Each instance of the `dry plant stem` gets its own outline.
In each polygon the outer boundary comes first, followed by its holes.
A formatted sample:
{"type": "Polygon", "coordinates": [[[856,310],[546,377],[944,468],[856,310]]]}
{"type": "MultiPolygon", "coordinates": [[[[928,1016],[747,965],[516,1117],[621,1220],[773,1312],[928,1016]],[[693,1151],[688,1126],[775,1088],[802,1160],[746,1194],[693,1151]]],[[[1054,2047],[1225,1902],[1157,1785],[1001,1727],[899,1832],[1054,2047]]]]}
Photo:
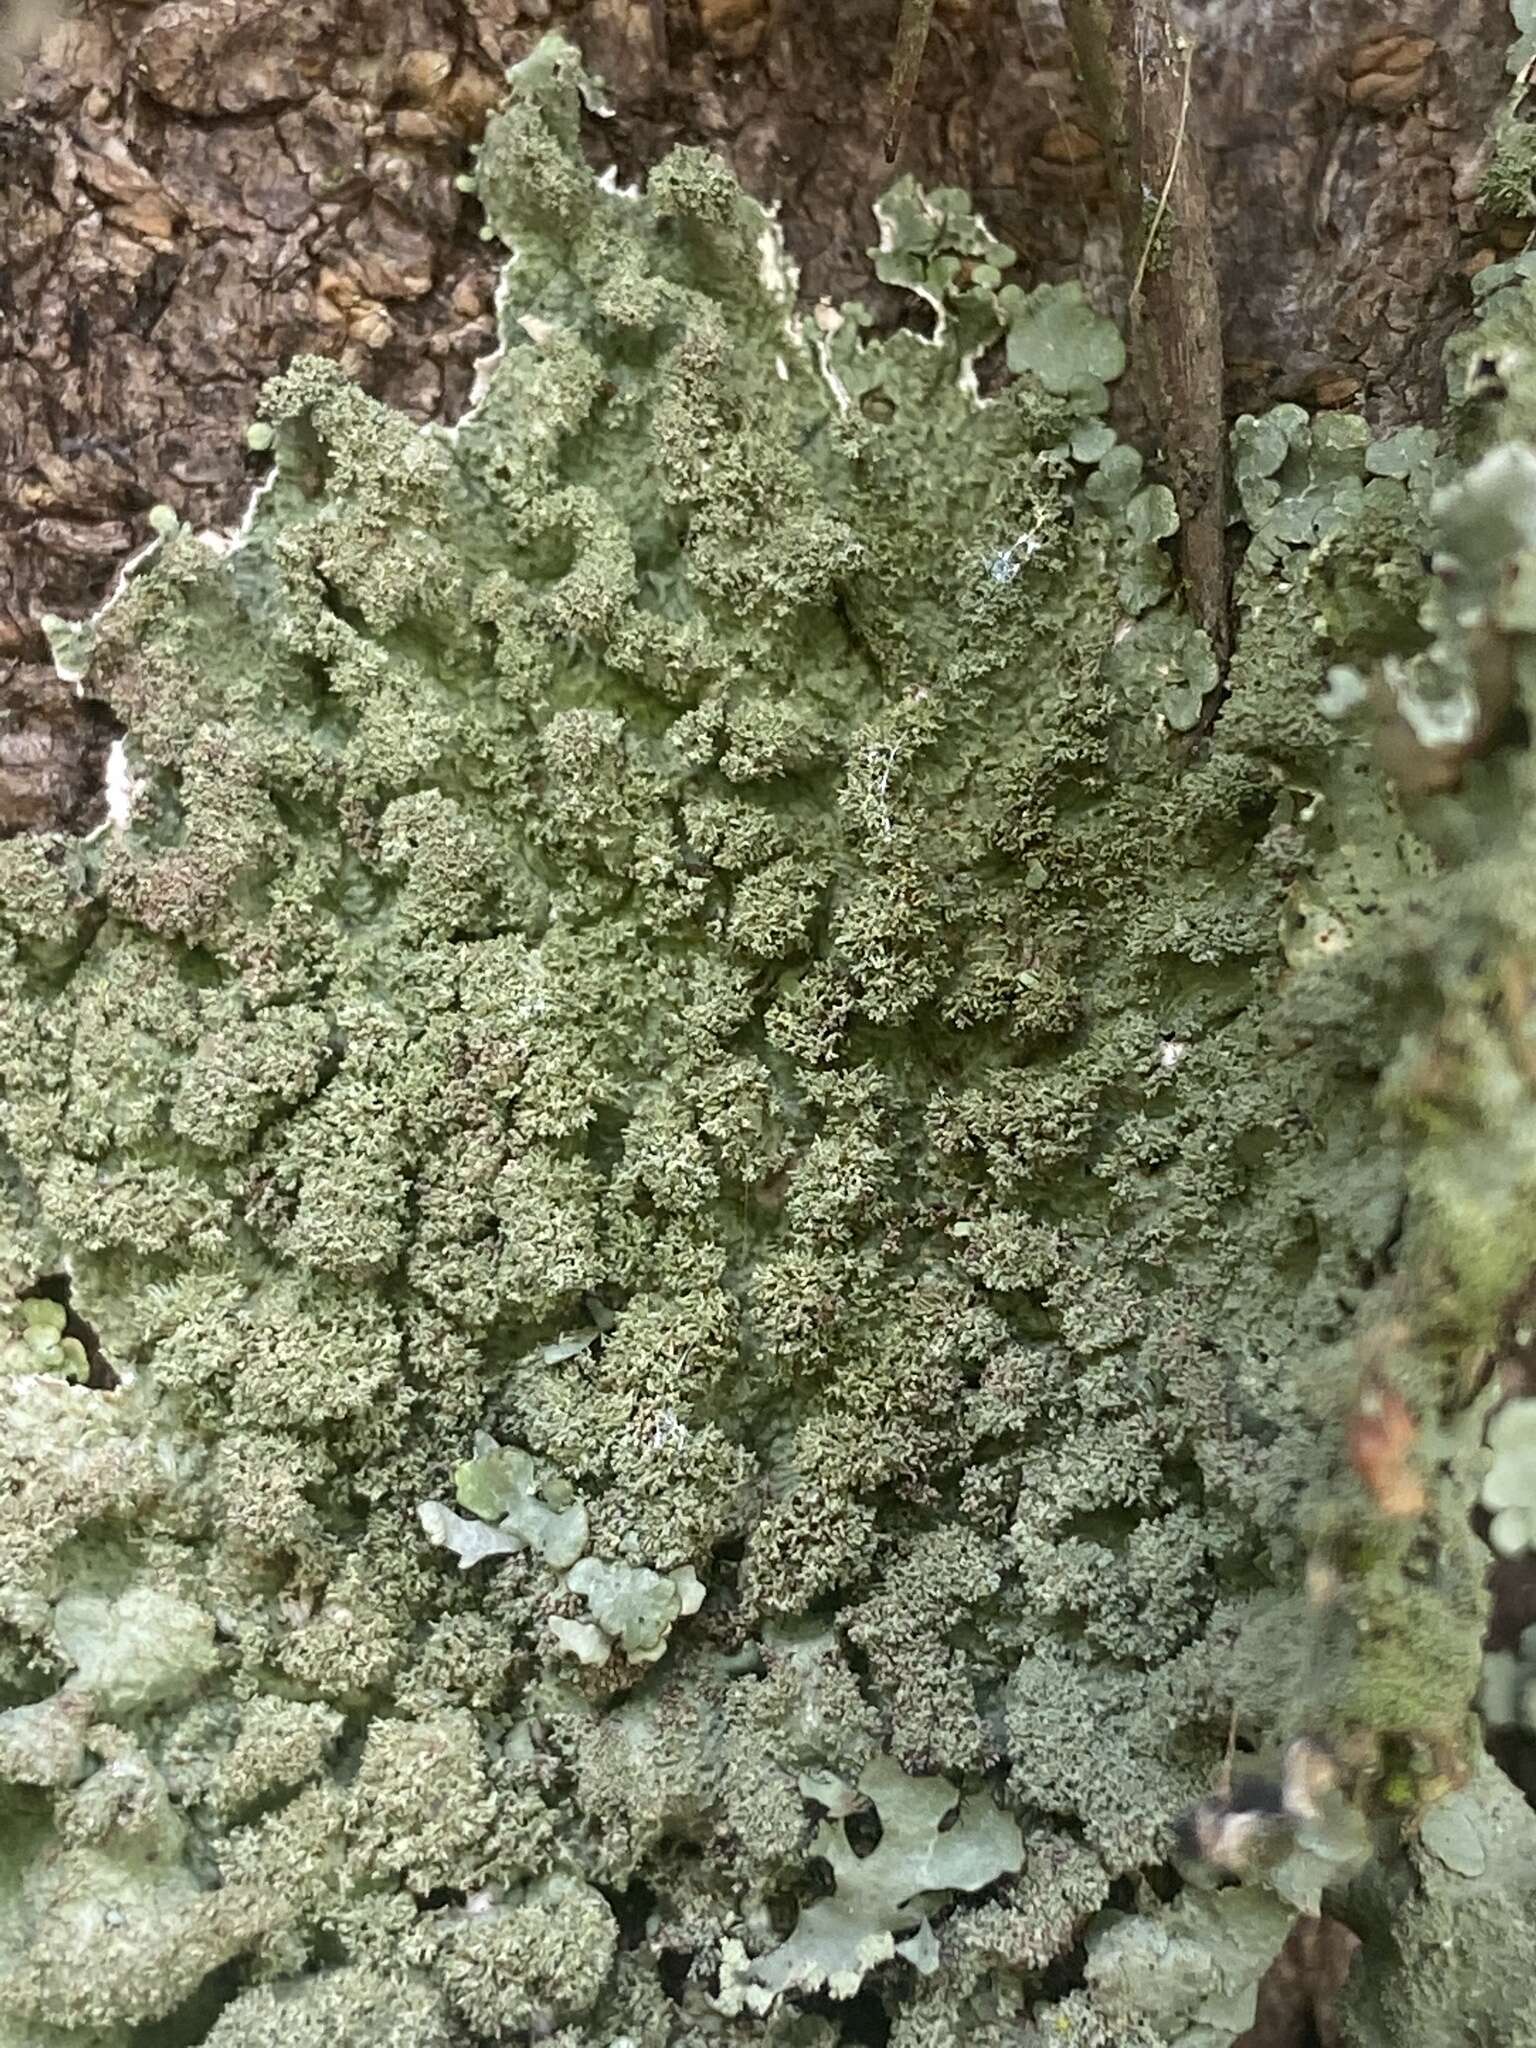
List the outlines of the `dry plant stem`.
{"type": "Polygon", "coordinates": [[[903,0],[893,56],[888,99],[888,112],[883,144],[886,161],[895,162],[900,149],[915,92],[932,17],[934,0],[903,0]]]}
{"type": "Polygon", "coordinates": [[[1220,307],[1203,161],[1189,117],[1190,68],[1187,51],[1169,16],[1166,0],[1064,0],[1065,15],[1090,111],[1101,132],[1121,217],[1127,267],[1139,281],[1128,308],[1132,356],[1150,417],[1163,441],[1180,518],[1182,569],[1191,607],[1223,663],[1229,650],[1228,581],[1225,557],[1226,456],[1220,307]],[[1161,246],[1141,262],[1150,206],[1159,201],[1161,246]]]}

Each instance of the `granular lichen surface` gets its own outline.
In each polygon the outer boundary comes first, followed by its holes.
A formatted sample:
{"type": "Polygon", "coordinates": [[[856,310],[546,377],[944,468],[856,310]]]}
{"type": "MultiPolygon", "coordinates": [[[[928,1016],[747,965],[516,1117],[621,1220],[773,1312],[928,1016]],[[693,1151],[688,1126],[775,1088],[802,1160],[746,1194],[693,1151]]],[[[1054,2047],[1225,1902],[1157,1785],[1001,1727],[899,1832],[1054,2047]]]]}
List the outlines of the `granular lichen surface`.
{"type": "MultiPolygon", "coordinates": [[[[1403,1176],[1372,1102],[1392,1034],[1357,993],[1285,1020],[1415,862],[1388,791],[1316,707],[1323,665],[1410,609],[1375,566],[1418,557],[1430,456],[1288,410],[1240,427],[1234,461],[1252,534],[1229,704],[1210,721],[1211,651],[1168,593],[1172,497],[1105,421],[1124,351],[1074,287],[1001,288],[1009,261],[958,193],[892,193],[877,264],[919,294],[915,329],[876,337],[858,306],[796,313],[765,217],[703,152],[676,150],[635,197],[602,185],[579,152],[574,61],[552,45],[523,68],[481,151],[476,188],[510,256],[478,406],[453,432],[419,430],[309,359],[269,386],[257,435],[274,469],[235,548],[169,529],[109,609],[55,646],[127,725],[132,820],[97,840],[8,846],[0,918],[0,1281],[62,1273],[111,1375],[33,1366],[62,1316],[19,1306],[0,1517],[3,2048],[354,2044],[837,2042],[850,1996],[891,2002],[895,2048],[1015,2040],[1092,1917],[1168,1854],[1170,1821],[1213,1785],[1232,1711],[1260,1735],[1301,1698],[1301,1507],[1322,1455],[1300,1368],[1337,1348],[1402,1219],[1403,1176]]],[[[1259,1961],[1198,1997],[1236,2013],[1287,1921],[1268,1898],[1223,1911],[1259,1961]]],[[[1121,2029],[1118,2043],[1182,2038],[1195,2009],[1121,2029]]],[[[1058,2038],[1101,2036],[1073,1989],[1058,2038]]]]}

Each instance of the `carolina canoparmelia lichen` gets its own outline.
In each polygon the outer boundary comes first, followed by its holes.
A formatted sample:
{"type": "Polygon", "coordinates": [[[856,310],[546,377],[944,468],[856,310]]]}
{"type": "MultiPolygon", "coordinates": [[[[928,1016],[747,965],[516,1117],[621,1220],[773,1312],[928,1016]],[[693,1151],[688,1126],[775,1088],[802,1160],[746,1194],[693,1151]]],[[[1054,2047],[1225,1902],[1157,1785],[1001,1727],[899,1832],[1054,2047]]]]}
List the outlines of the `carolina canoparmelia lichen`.
{"type": "MultiPolygon", "coordinates": [[[[1296,1364],[1338,1343],[1399,1222],[1402,1173],[1376,1137],[1371,1087],[1391,1030],[1312,1045],[1275,1022],[1283,984],[1311,986],[1413,860],[1385,789],[1316,708],[1319,676],[1405,603],[1375,572],[1421,546],[1428,454],[1291,412],[1244,423],[1234,459],[1252,532],[1230,704],[1207,732],[1211,651],[1167,594],[1172,498],[1104,418],[1124,350],[1074,287],[1004,288],[1010,261],[958,194],[896,189],[881,214],[881,273],[919,291],[929,330],[876,337],[859,305],[796,314],[769,223],[707,154],[676,150],[637,197],[613,192],[582,160],[575,58],[553,42],[522,67],[480,153],[475,187],[508,256],[498,352],[458,429],[421,432],[311,359],[271,383],[256,436],[274,469],[232,550],[168,529],[110,608],[55,646],[127,725],[132,821],[87,846],[35,840],[4,849],[0,1143],[6,1285],[63,1272],[117,1384],[7,1377],[4,1683],[0,2042],[136,2044],[833,2043],[843,2035],[818,1983],[891,2005],[896,2048],[1015,2041],[1058,1964],[1214,1779],[1232,1706],[1254,1735],[1295,1722],[1308,1681],[1270,1651],[1302,1639],[1300,1498],[1320,1465],[1296,1364]],[[914,1860],[809,1912],[820,1829],[867,1830],[899,1812],[914,1860]],[[947,1780],[960,1833],[929,1810],[947,1780]]],[[[1292,1908],[1268,1891],[1177,1908],[1169,1940],[1226,1944],[1191,1997],[1110,2022],[1091,1987],[1059,2007],[1061,2039],[1230,2039],[1292,1908]]]]}

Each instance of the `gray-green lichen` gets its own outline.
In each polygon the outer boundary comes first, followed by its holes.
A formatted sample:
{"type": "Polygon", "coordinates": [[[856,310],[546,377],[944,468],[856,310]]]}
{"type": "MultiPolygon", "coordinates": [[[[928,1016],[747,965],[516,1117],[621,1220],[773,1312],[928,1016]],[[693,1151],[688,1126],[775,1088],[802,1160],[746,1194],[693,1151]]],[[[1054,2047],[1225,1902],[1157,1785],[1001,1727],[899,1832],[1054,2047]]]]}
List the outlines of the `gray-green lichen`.
{"type": "Polygon", "coordinates": [[[1536,1400],[1525,1398],[1509,1401],[1490,1422],[1487,1442],[1492,1455],[1480,1494],[1481,1503],[1491,1514],[1489,1540],[1494,1549],[1507,1557],[1536,1547],[1536,1400]]]}
{"type": "Polygon", "coordinates": [[[80,1340],[67,1334],[67,1312],[63,1304],[46,1297],[31,1297],[5,1303],[5,1334],[0,1339],[0,1375],[41,1375],[83,1382],[89,1375],[89,1361],[80,1340]]]}
{"type": "Polygon", "coordinates": [[[1339,2018],[1348,2048],[1370,2048],[1393,2040],[1412,2041],[1416,2048],[1449,2048],[1473,2038],[1504,2048],[1524,2048],[1535,2038],[1527,1986],[1536,1957],[1536,1815],[1498,1769],[1485,1758],[1470,1781],[1431,1810],[1399,1866],[1378,1868],[1357,1907],[1357,1924],[1383,1959],[1381,1968],[1353,1974],[1345,1988],[1339,2018]]]}
{"type": "Polygon", "coordinates": [[[898,1954],[924,1975],[938,1969],[939,1947],[928,1916],[952,1902],[955,1893],[980,1891],[1020,1869],[1024,1847],[1018,1824],[982,1791],[962,1799],[956,1786],[940,1775],[908,1776],[889,1757],[875,1757],[853,1788],[829,1774],[816,1781],[814,1792],[832,1811],[811,1840],[810,1850],[830,1866],[834,1891],[804,1907],[789,1938],[769,1953],[749,1960],[739,1943],[728,1943],[721,1958],[720,2009],[767,2012],[785,1992],[827,1990],[835,1997],[850,1997],[872,1968],[898,1954]],[[851,1839],[845,1817],[861,1810],[862,1799],[880,1833],[874,1845],[858,1850],[851,1839]]]}
{"type": "MultiPolygon", "coordinates": [[[[1418,654],[1433,446],[1289,408],[1237,426],[1241,631],[1219,718],[1212,651],[1168,596],[1172,495],[1103,418],[1124,348],[1074,286],[1000,287],[1007,260],[958,194],[899,188],[881,212],[880,273],[927,298],[930,330],[875,337],[860,306],[795,313],[767,221],[705,152],[676,150],[630,198],[585,165],[574,57],[553,42],[522,67],[479,155],[475,189],[510,255],[477,407],[453,432],[421,432],[310,359],[269,385],[255,439],[275,466],[232,550],[168,529],[107,612],[55,642],[128,726],[133,818],[88,847],[39,840],[0,848],[0,1279],[63,1273],[117,1380],[83,1385],[51,1311],[17,1311],[2,1379],[0,2035],[93,2048],[491,2042],[825,2048],[843,2036],[818,1987],[886,2005],[894,2044],[1229,2041],[1295,1902],[1261,1886],[1119,1918],[1182,1807],[1212,1789],[1232,1712],[1249,1733],[1398,1731],[1459,1682],[1407,1635],[1368,1606],[1401,1560],[1361,1562],[1375,1525],[1323,1512],[1348,1339],[1401,1227],[1408,1174],[1374,1101],[1409,1014],[1436,1015],[1443,962],[1414,947],[1413,898],[1433,867],[1361,740],[1322,715],[1323,670],[1418,654]],[[1302,1564],[1322,1538],[1343,1584],[1319,1657],[1302,1564]],[[1187,1948],[1189,1998],[1138,1989],[1187,1948]],[[979,403],[975,365],[993,349],[1015,374],[979,403]]],[[[1475,1317],[1505,1272],[1471,1272],[1472,1223],[1427,1168],[1416,1183],[1475,1317]]]]}

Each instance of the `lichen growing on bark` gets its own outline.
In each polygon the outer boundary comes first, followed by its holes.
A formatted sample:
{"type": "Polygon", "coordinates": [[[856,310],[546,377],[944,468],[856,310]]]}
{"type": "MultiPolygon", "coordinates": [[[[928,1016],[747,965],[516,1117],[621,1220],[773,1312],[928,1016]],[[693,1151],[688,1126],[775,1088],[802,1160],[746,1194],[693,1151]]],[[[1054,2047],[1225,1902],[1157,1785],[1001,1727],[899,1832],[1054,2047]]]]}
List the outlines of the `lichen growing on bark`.
{"type": "MultiPolygon", "coordinates": [[[[1432,456],[1293,412],[1240,424],[1233,460],[1251,526],[1229,703],[1209,721],[1210,650],[1166,593],[1171,496],[1103,419],[1121,347],[1072,287],[997,291],[997,251],[959,194],[895,193],[882,220],[882,269],[926,298],[928,331],[875,336],[860,306],[796,313],[769,223],[705,153],[674,151],[638,197],[612,192],[581,158],[575,59],[553,42],[521,68],[477,164],[487,221],[511,250],[478,406],[455,430],[421,432],[310,359],[267,388],[272,474],[233,550],[168,530],[107,612],[55,644],[128,726],[133,818],[92,845],[20,842],[0,851],[0,1279],[64,1273],[119,1382],[6,1381],[3,1664],[15,1755],[64,1758],[16,1771],[0,1906],[0,2035],[81,2043],[341,2041],[834,2042],[838,2026],[762,1960],[810,1942],[817,1834],[850,1787],[944,1774],[969,1828],[1009,1849],[927,1901],[882,1867],[872,1953],[837,1973],[892,2006],[898,2048],[1015,2038],[1057,1966],[1169,1849],[1174,1816],[1213,1785],[1231,1712],[1256,1740],[1331,1716],[1330,1735],[1371,1734],[1379,1699],[1319,1678],[1301,1573],[1331,1459],[1300,1366],[1326,1385],[1400,1226],[1406,1176],[1373,1100],[1399,1032],[1357,972],[1383,905],[1427,867],[1368,751],[1318,708],[1326,663],[1371,657],[1413,615],[1432,456]],[[83,1975],[81,1889],[129,1916],[83,1975]],[[158,1616],[136,1685],[131,1643],[158,1616]]],[[[1214,1926],[1208,2009],[1123,2013],[1115,2039],[1230,2039],[1289,1908],[1269,1891],[1181,1907],[1162,1938],[1214,1926]]],[[[1345,1602],[1323,1665],[1357,1674],[1363,1621],[1345,1602]]],[[[1093,1976],[1059,2010],[1107,2040],[1093,1976]]]]}

